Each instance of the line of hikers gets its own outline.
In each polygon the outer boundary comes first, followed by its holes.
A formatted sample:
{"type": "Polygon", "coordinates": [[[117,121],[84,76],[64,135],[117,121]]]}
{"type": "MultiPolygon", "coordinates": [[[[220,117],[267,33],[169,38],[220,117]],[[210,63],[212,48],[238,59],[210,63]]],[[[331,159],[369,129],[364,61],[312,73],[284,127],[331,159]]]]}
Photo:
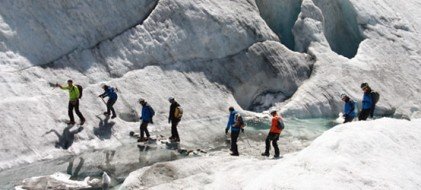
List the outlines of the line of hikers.
{"type": "MultiPolygon", "coordinates": [[[[280,158],[280,153],[279,148],[277,142],[282,131],[285,127],[282,117],[274,110],[270,112],[272,118],[269,133],[266,138],[265,143],[265,151],[260,155],[268,157],[269,154],[271,142],[275,152],[274,158],[280,158]]],[[[240,132],[240,131],[244,132],[244,122],[240,114],[231,107],[229,109],[230,114],[225,132],[227,135],[229,130],[231,130],[231,146],[230,150],[232,156],[239,156],[237,142],[240,132]]],[[[380,97],[379,93],[372,90],[368,83],[362,83],[360,87],[364,93],[362,101],[362,108],[358,116],[358,120],[366,120],[369,116],[373,117],[375,106],[378,101],[380,97]]],[[[341,98],[345,103],[343,112],[343,116],[345,120],[344,123],[353,121],[358,112],[357,103],[349,98],[350,97],[342,93],[341,98]]]]}
{"type": "MultiPolygon", "coordinates": [[[[68,114],[70,121],[66,123],[73,126],[75,123],[73,112],[73,110],[75,111],[80,120],[80,125],[84,124],[86,120],[82,114],[79,109],[79,99],[82,98],[82,94],[83,90],[82,86],[73,84],[73,80],[68,80],[67,85],[53,84],[51,83],[49,84],[55,87],[59,87],[64,90],[68,90],[69,94],[68,114]]],[[[146,141],[151,137],[147,128],[149,123],[153,124],[153,117],[155,113],[153,109],[144,99],[140,98],[139,101],[142,107],[140,119],[141,122],[140,127],[140,136],[137,142],[142,142],[146,141]]],[[[171,123],[171,131],[172,135],[169,139],[176,142],[180,142],[180,139],[177,128],[178,123],[180,122],[183,114],[183,111],[179,103],[172,97],[168,99],[171,105],[169,113],[168,122],[171,123]]],[[[113,107],[116,102],[118,98],[117,91],[119,90],[113,87],[103,84],[102,83],[101,88],[105,91],[101,94],[97,96],[106,104],[107,111],[102,114],[109,117],[112,112],[111,120],[117,117],[115,110],[113,107]],[[107,103],[103,98],[108,97],[107,103]]]]}
{"type": "MultiPolygon", "coordinates": [[[[79,109],[79,100],[82,96],[82,92],[83,88],[79,85],[74,85],[72,80],[67,80],[67,87],[59,84],[51,84],[69,92],[69,96],[68,113],[70,120],[67,124],[75,124],[73,113],[74,109],[80,120],[80,125],[83,125],[86,121],[79,109]]],[[[270,146],[271,142],[275,151],[274,158],[280,158],[280,152],[277,142],[281,133],[285,126],[282,118],[274,109],[270,113],[272,117],[270,129],[265,141],[265,150],[262,154],[262,156],[269,156],[270,146]]],[[[227,125],[225,129],[226,135],[231,130],[231,156],[239,156],[237,141],[241,130],[244,134],[245,123],[242,117],[233,107],[229,107],[229,116],[227,125]]],[[[373,117],[375,106],[379,98],[379,93],[373,91],[367,83],[362,83],[361,88],[364,93],[362,101],[362,109],[359,113],[358,120],[366,120],[369,116],[373,117]]],[[[140,136],[137,142],[143,142],[149,140],[150,135],[147,127],[149,123],[153,124],[153,117],[155,113],[154,109],[147,103],[145,99],[140,98],[138,103],[142,105],[140,120],[140,136]]],[[[176,142],[180,141],[177,127],[183,115],[183,111],[179,103],[172,97],[167,100],[171,103],[168,120],[168,123],[171,123],[171,136],[169,139],[176,142]]],[[[107,110],[104,115],[108,116],[112,113],[111,119],[116,118],[116,113],[113,107],[118,98],[117,89],[104,84],[101,86],[105,93],[98,95],[107,106],[107,110]],[[103,98],[108,97],[107,103],[103,98]]],[[[341,98],[345,103],[344,108],[344,116],[345,122],[351,122],[355,117],[357,113],[357,103],[349,98],[350,97],[342,93],[341,98]]]]}

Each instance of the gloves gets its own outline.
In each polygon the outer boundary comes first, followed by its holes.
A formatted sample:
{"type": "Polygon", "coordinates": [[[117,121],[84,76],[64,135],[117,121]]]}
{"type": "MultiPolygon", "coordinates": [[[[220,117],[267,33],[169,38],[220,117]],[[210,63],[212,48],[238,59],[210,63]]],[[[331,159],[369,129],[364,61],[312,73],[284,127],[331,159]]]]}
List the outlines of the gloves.
{"type": "Polygon", "coordinates": [[[168,119],[168,123],[171,123],[171,121],[172,120],[168,119]]]}
{"type": "Polygon", "coordinates": [[[241,132],[244,133],[244,128],[241,128],[241,132]]]}
{"type": "Polygon", "coordinates": [[[153,124],[154,124],[153,119],[152,121],[152,117],[150,123],[153,124]]]}
{"type": "Polygon", "coordinates": [[[228,128],[225,129],[225,134],[228,134],[228,128]]]}

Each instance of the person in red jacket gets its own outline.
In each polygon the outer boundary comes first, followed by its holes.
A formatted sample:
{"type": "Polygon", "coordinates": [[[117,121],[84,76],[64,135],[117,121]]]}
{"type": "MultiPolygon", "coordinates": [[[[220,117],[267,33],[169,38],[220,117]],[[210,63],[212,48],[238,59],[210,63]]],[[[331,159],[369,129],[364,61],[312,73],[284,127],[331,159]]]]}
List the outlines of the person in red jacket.
{"type": "Polygon", "coordinates": [[[282,130],[281,127],[281,121],[280,123],[281,118],[282,117],[278,116],[276,111],[271,111],[272,119],[271,123],[271,127],[268,135],[265,142],[266,143],[265,152],[261,154],[263,155],[261,156],[269,156],[270,147],[270,143],[271,141],[275,151],[274,159],[275,158],[279,158],[280,156],[280,152],[278,147],[277,142],[279,139],[280,134],[282,130]]]}

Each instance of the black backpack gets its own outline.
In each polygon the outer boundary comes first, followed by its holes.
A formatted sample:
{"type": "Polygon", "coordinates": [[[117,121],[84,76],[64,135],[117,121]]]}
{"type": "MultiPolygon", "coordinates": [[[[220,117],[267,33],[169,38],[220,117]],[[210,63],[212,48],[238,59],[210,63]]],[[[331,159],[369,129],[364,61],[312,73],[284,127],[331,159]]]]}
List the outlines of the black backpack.
{"type": "Polygon", "coordinates": [[[375,104],[379,101],[380,95],[378,92],[374,91],[372,91],[371,94],[372,99],[374,104],[375,104]]]}
{"type": "Polygon", "coordinates": [[[279,116],[277,123],[278,121],[278,128],[282,130],[286,127],[285,126],[283,121],[279,116]]]}
{"type": "Polygon", "coordinates": [[[77,98],[81,99],[82,97],[83,87],[80,85],[76,85],[77,89],[78,87],[79,93],[79,97],[77,98]]]}

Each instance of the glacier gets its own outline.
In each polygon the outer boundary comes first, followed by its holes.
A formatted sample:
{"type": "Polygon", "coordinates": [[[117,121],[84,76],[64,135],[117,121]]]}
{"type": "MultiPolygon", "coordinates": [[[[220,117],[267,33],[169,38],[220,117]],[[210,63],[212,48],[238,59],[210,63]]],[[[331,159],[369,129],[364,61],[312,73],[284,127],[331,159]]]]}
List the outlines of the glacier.
{"type": "MultiPolygon", "coordinates": [[[[414,120],[421,117],[421,63],[420,33],[421,23],[420,3],[416,0],[401,2],[390,0],[340,0],[334,1],[312,0],[196,0],[174,1],[167,0],[121,1],[50,1],[44,2],[16,0],[1,1],[0,12],[0,93],[0,113],[3,119],[0,125],[0,150],[0,174],[27,165],[86,154],[95,157],[93,150],[115,150],[135,143],[126,136],[131,131],[138,131],[139,97],[145,98],[157,112],[154,125],[149,127],[154,135],[169,133],[166,115],[169,105],[167,98],[172,95],[183,106],[185,113],[179,129],[183,140],[182,145],[188,149],[213,146],[220,147],[228,106],[232,106],[251,118],[260,117],[262,112],[271,109],[279,110],[287,118],[326,118],[336,116],[341,110],[342,104],[339,95],[345,93],[361,103],[362,93],[358,86],[363,82],[368,82],[372,88],[382,94],[374,115],[414,120]],[[72,146],[67,149],[54,147],[58,138],[51,130],[63,135],[67,126],[61,122],[67,118],[67,93],[50,87],[47,82],[64,82],[70,78],[84,87],[84,96],[81,101],[81,110],[87,119],[83,130],[71,137],[72,146]],[[119,99],[115,106],[119,119],[107,120],[98,116],[105,108],[98,96],[102,82],[119,88],[119,99]]],[[[170,153],[165,153],[165,158],[148,163],[174,160],[170,153]]],[[[306,134],[313,140],[318,131],[306,134]]],[[[139,151],[134,147],[127,150],[139,151]]]]}
{"type": "Polygon", "coordinates": [[[192,158],[169,162],[160,163],[132,172],[120,188],[125,190],[140,189],[417,189],[421,187],[421,182],[418,176],[421,174],[421,150],[419,144],[421,140],[420,133],[421,120],[409,121],[385,118],[374,121],[365,121],[339,125],[326,132],[318,138],[308,147],[298,153],[286,155],[280,160],[261,160],[251,157],[243,157],[235,158],[224,155],[202,158],[192,158]]]}

